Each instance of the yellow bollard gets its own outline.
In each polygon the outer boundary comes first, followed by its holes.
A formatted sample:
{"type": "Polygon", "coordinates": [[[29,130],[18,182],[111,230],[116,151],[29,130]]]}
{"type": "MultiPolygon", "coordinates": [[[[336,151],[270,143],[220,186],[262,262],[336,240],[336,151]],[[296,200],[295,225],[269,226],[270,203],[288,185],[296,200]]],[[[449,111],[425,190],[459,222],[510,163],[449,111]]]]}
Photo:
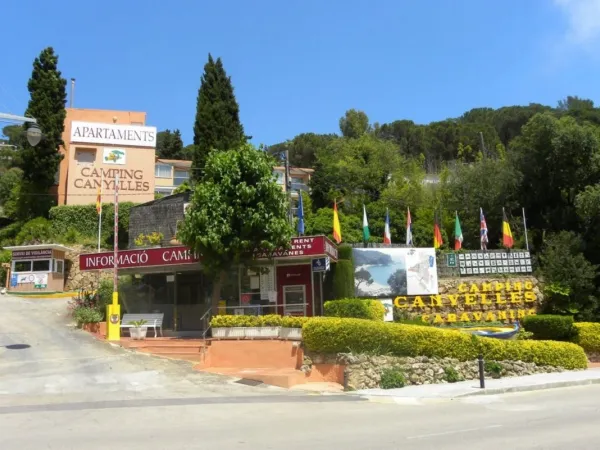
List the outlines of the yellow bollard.
{"type": "Polygon", "coordinates": [[[120,306],[118,303],[118,293],[113,291],[113,300],[112,304],[107,305],[106,315],[107,319],[107,340],[112,341],[120,341],[120,306]]]}

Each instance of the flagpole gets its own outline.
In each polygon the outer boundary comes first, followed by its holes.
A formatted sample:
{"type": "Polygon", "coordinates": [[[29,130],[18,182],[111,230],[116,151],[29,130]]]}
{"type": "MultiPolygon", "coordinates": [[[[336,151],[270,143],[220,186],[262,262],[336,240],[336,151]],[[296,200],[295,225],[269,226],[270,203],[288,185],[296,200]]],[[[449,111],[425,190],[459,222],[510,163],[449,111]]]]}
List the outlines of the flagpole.
{"type": "Polygon", "coordinates": [[[98,252],[100,252],[101,248],[101,235],[102,215],[102,194],[103,176],[103,172],[101,167],[101,181],[100,190],[99,215],[98,236],[98,252]]]}
{"type": "Polygon", "coordinates": [[[526,244],[526,250],[529,251],[529,247],[527,229],[525,212],[525,208],[523,206],[522,211],[524,228],[524,232],[526,244]]]}

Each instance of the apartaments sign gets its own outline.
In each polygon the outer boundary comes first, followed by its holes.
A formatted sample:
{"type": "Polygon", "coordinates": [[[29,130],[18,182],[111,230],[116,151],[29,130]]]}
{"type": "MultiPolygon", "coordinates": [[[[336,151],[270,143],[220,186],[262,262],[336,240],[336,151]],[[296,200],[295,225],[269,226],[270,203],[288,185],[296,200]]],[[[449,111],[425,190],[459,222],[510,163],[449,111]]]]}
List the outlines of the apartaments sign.
{"type": "MultiPolygon", "coordinates": [[[[198,263],[201,260],[195,256],[187,247],[181,246],[176,247],[132,250],[127,250],[118,252],[118,268],[125,268],[163,266],[198,263]]],[[[114,266],[114,256],[113,252],[102,252],[104,253],[81,254],[79,258],[80,270],[83,271],[112,269],[114,266]]]]}
{"type": "Polygon", "coordinates": [[[113,145],[131,146],[138,147],[148,147],[155,148],[157,135],[156,127],[151,127],[131,125],[123,125],[88,122],[73,121],[71,124],[71,134],[70,138],[71,142],[113,145]]]}

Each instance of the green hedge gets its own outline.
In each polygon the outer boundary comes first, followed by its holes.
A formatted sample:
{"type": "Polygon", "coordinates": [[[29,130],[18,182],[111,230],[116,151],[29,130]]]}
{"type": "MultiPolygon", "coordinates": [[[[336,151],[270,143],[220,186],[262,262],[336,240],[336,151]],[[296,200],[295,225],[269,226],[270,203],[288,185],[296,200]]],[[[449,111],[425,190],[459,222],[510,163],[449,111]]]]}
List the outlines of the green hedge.
{"type": "Polygon", "coordinates": [[[211,325],[213,328],[226,327],[259,327],[280,326],[288,328],[302,328],[304,323],[310,318],[306,317],[302,317],[282,316],[274,314],[269,315],[260,316],[248,315],[216,315],[211,320],[211,325]]]}
{"type": "Polygon", "coordinates": [[[328,318],[313,318],[303,326],[303,338],[306,348],[312,351],[327,353],[337,353],[344,352],[386,354],[397,356],[423,356],[444,358],[449,357],[464,361],[476,359],[480,351],[489,361],[517,360],[571,369],[582,369],[587,367],[587,358],[582,348],[572,343],[548,341],[516,341],[477,337],[458,331],[438,329],[438,328],[378,322],[358,319],[328,318]]]}
{"type": "MultiPolygon", "coordinates": [[[[53,235],[66,237],[75,243],[78,237],[97,239],[98,227],[98,216],[95,203],[87,205],[71,205],[57,206],[50,209],[49,216],[52,226],[53,235]]],[[[102,229],[101,233],[103,242],[111,247],[114,236],[114,204],[104,204],[102,207],[102,229]]],[[[129,235],[128,237],[130,210],[135,204],[131,202],[123,202],[119,204],[119,244],[122,249],[128,246],[129,235]]]]}
{"type": "Polygon", "coordinates": [[[573,340],[577,333],[577,330],[574,326],[574,320],[572,316],[550,315],[530,315],[522,319],[522,324],[526,331],[532,332],[534,339],[543,340],[568,341],[573,340]]]}
{"type": "Polygon", "coordinates": [[[324,303],[324,315],[329,317],[352,318],[368,319],[370,320],[383,321],[385,313],[385,308],[381,302],[377,300],[351,298],[345,299],[328,301],[324,303]]]}
{"type": "Polygon", "coordinates": [[[582,347],[586,353],[600,353],[600,323],[583,322],[579,323],[575,323],[574,325],[578,332],[572,341],[574,342],[582,347]]]}

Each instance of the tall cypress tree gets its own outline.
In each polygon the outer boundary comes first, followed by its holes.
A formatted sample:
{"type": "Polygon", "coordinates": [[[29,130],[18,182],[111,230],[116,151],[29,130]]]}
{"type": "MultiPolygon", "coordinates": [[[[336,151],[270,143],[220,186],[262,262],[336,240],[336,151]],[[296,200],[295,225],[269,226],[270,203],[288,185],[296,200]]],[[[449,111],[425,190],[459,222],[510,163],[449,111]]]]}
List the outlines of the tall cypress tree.
{"type": "Polygon", "coordinates": [[[192,176],[194,180],[201,178],[206,159],[211,149],[222,151],[234,149],[246,141],[243,127],[239,119],[239,107],[235,97],[231,79],[227,76],[220,58],[215,61],[209,53],[208,62],[205,64],[197,99],[197,108],[194,126],[194,143],[195,149],[193,157],[192,176]]]}
{"type": "Polygon", "coordinates": [[[22,154],[23,183],[21,187],[20,208],[20,216],[24,219],[40,216],[47,214],[52,202],[49,196],[49,190],[55,183],[55,177],[63,156],[59,153],[59,147],[63,145],[62,136],[66,114],[65,106],[66,100],[66,80],[61,77],[61,73],[58,69],[58,57],[51,46],[41,52],[34,62],[32,74],[28,84],[30,99],[25,115],[37,119],[37,123],[44,136],[37,146],[32,147],[24,139],[22,154]]]}

